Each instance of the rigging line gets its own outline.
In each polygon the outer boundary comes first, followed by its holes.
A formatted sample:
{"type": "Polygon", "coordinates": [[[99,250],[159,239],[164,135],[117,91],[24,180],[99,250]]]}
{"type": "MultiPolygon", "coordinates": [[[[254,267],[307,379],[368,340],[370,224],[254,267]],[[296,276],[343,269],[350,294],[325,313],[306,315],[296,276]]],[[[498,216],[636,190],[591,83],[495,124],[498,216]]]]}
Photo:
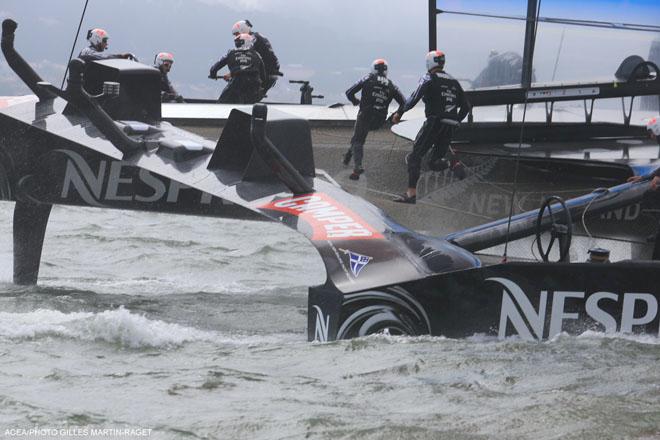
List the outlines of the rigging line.
{"type": "MultiPolygon", "coordinates": [[[[577,26],[607,28],[626,30],[654,32],[660,32],[660,26],[643,24],[629,23],[618,23],[602,21],[572,19],[548,17],[538,17],[537,22],[545,22],[557,24],[563,24],[577,26]]],[[[454,11],[437,9],[437,14],[444,13],[458,15],[503,19],[523,21],[527,21],[527,18],[519,16],[511,16],[492,14],[477,13],[458,11],[454,11]]]]}
{"type": "MultiPolygon", "coordinates": [[[[505,262],[507,261],[510,230],[516,193],[518,176],[522,146],[524,130],[529,93],[529,86],[526,86],[527,90],[525,97],[522,120],[521,124],[518,149],[517,150],[516,161],[514,175],[514,183],[513,190],[511,194],[510,206],[508,219],[505,245],[503,253],[502,261],[505,262]]],[[[535,22],[534,29],[534,36],[533,40],[535,43],[538,27],[538,19],[541,7],[541,0],[539,0],[537,7],[536,16],[537,21],[535,22]]]]}
{"type": "Polygon", "coordinates": [[[562,32],[558,49],[556,57],[551,81],[554,81],[555,79],[556,74],[560,56],[563,45],[565,33],[566,28],[562,29],[562,32]]]}
{"type": "Polygon", "coordinates": [[[89,0],[85,0],[85,4],[83,9],[78,27],[73,43],[65,71],[60,89],[64,89],[64,83],[66,79],[68,72],[68,65],[72,58],[74,52],[77,39],[78,39],[86,11],[88,4],[89,0]]]}
{"type": "MultiPolygon", "coordinates": [[[[392,153],[394,149],[397,145],[399,137],[398,135],[393,133],[395,137],[393,142],[389,150],[387,158],[387,162],[389,162],[391,158],[392,153]]],[[[390,128],[390,133],[391,131],[391,126],[390,128]]]]}
{"type": "MultiPolygon", "coordinates": [[[[582,214],[581,219],[582,224],[583,228],[587,234],[589,239],[589,247],[596,243],[593,236],[587,227],[586,222],[586,215],[592,204],[600,197],[606,195],[610,191],[606,190],[601,193],[597,194],[595,197],[591,199],[585,208],[582,214]]],[[[599,190],[599,188],[593,190],[594,192],[599,190]]]]}

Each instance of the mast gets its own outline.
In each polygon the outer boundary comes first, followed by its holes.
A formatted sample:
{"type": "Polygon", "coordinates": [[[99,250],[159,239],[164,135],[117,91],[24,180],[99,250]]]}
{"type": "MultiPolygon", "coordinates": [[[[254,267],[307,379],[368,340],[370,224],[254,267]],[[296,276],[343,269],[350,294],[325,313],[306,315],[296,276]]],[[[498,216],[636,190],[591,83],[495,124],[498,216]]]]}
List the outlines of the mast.
{"type": "Polygon", "coordinates": [[[521,84],[523,88],[527,88],[531,87],[534,49],[536,34],[536,24],[538,4],[538,0],[528,0],[527,14],[525,35],[522,70],[521,79],[521,84]]]}
{"type": "Polygon", "coordinates": [[[436,0],[429,0],[428,5],[429,34],[429,51],[437,50],[437,16],[438,12],[436,6],[436,0]]]}

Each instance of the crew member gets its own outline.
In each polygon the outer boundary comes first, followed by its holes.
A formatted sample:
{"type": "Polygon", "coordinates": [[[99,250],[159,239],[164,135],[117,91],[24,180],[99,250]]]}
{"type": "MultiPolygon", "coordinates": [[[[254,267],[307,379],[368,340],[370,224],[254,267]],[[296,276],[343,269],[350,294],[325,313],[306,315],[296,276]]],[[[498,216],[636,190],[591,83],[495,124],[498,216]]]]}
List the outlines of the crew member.
{"type": "MultiPolygon", "coordinates": [[[[628,179],[628,182],[636,182],[644,180],[650,180],[652,190],[657,191],[660,186],[660,167],[646,175],[640,176],[633,176],[628,179]]],[[[652,139],[656,139],[660,147],[660,121],[656,118],[652,118],[647,125],[647,132],[652,139]]],[[[660,260],[660,225],[659,223],[656,235],[654,248],[652,256],[652,260],[660,260]]]]}
{"type": "MultiPolygon", "coordinates": [[[[470,106],[458,81],[444,71],[445,55],[442,51],[431,51],[426,56],[427,73],[421,78],[417,89],[407,100],[402,110],[395,113],[392,117],[393,124],[399,123],[403,113],[411,109],[422,99],[425,104],[425,110],[426,120],[418,133],[413,145],[413,151],[406,158],[408,169],[408,187],[406,193],[394,199],[395,202],[415,204],[416,200],[416,186],[420,176],[421,164],[423,158],[432,147],[434,149],[429,163],[431,168],[438,171],[447,167],[444,157],[448,151],[452,135],[456,127],[469,112],[470,106]]],[[[452,164],[453,172],[463,165],[454,160],[452,164]]]]}
{"type": "Polygon", "coordinates": [[[279,77],[283,75],[280,71],[280,65],[278,60],[268,39],[258,32],[252,32],[252,23],[248,20],[242,20],[235,23],[232,27],[232,33],[235,37],[240,34],[247,33],[254,37],[254,48],[260,55],[264,64],[266,76],[266,80],[262,86],[264,95],[270,89],[274,86],[279,77]]]}
{"type": "MultiPolygon", "coordinates": [[[[660,167],[648,174],[643,176],[633,176],[628,179],[628,182],[635,182],[643,180],[651,180],[651,188],[656,191],[660,186],[660,167]]],[[[647,131],[649,135],[652,139],[656,139],[660,147],[660,120],[657,118],[652,118],[647,124],[647,131]]]]}
{"type": "Polygon", "coordinates": [[[105,30],[98,28],[88,30],[87,39],[89,42],[89,46],[83,49],[80,53],[78,57],[79,58],[86,62],[90,61],[121,58],[125,59],[129,59],[137,61],[137,59],[132,53],[111,54],[104,51],[108,48],[108,42],[109,38],[108,34],[105,30]]]}
{"type": "Polygon", "coordinates": [[[166,52],[160,52],[155,56],[154,63],[155,67],[158,68],[161,74],[161,102],[185,102],[182,96],[176,92],[168,77],[170,71],[174,62],[173,54],[166,52]]]}
{"type": "Polygon", "coordinates": [[[659,146],[660,146],[660,120],[656,117],[654,117],[648,122],[647,127],[647,131],[649,135],[651,138],[656,140],[659,146]]]}
{"type": "Polygon", "coordinates": [[[231,50],[211,67],[209,78],[217,79],[217,72],[225,66],[229,67],[229,72],[222,77],[229,82],[219,98],[219,103],[250,104],[258,102],[263,95],[261,90],[266,78],[263,61],[258,53],[253,49],[254,37],[246,33],[237,35],[234,40],[236,48],[231,50]]]}
{"type": "Polygon", "coordinates": [[[372,64],[371,73],[363,77],[346,91],[347,98],[355,105],[359,105],[360,107],[356,120],[350,146],[343,158],[343,163],[347,166],[354,155],[354,169],[349,178],[357,181],[364,170],[362,165],[364,144],[369,131],[378,129],[385,123],[389,106],[394,98],[399,105],[397,112],[403,113],[402,107],[405,103],[405,99],[396,85],[387,77],[388,65],[385,59],[377,59],[372,64]],[[357,99],[355,95],[361,90],[361,99],[357,99]]]}

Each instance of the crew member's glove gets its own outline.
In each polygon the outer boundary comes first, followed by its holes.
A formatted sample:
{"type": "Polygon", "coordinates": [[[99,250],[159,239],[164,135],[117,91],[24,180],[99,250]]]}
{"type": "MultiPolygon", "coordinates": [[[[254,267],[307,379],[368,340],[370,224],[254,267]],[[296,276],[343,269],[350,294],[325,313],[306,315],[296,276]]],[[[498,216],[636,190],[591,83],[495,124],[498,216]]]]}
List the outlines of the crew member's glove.
{"type": "Polygon", "coordinates": [[[401,120],[401,115],[397,112],[396,112],[391,115],[391,121],[393,125],[394,125],[398,124],[401,120]]]}
{"type": "Polygon", "coordinates": [[[633,176],[628,178],[626,182],[631,183],[649,180],[651,181],[651,185],[650,185],[652,190],[657,190],[660,184],[660,177],[656,176],[655,177],[653,173],[642,176],[633,176]]]}

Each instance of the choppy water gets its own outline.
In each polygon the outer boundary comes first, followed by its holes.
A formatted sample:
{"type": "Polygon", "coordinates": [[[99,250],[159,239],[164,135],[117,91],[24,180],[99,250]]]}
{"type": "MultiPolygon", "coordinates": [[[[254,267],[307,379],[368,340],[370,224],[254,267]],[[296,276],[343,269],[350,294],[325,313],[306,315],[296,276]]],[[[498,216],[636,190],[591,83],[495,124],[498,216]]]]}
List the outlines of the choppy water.
{"type": "MultiPolygon", "coordinates": [[[[306,288],[325,281],[323,263],[304,239],[278,225],[152,214],[56,207],[53,211],[47,235],[39,287],[24,288],[11,285],[11,215],[14,204],[0,202],[0,438],[18,438],[19,429],[40,429],[43,435],[21,438],[69,438],[92,429],[151,429],[149,438],[160,439],[445,439],[645,439],[660,438],[660,339],[649,337],[609,337],[591,333],[576,337],[562,336],[549,342],[500,341],[478,337],[462,340],[378,336],[326,344],[306,343],[306,288]]],[[[109,435],[100,438],[139,438],[109,435]]]]}

